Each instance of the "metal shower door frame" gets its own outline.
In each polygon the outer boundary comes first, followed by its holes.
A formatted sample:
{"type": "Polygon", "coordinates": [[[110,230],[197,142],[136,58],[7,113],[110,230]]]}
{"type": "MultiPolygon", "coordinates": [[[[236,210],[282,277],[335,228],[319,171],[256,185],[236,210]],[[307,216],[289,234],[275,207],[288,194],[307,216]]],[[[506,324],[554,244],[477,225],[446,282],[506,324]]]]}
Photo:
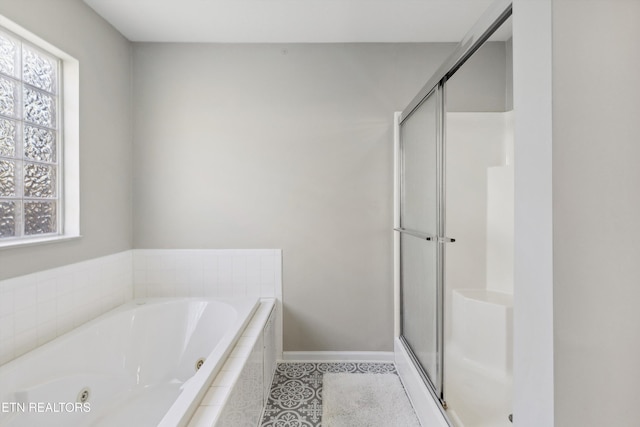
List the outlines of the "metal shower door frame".
{"type": "MultiPolygon", "coordinates": [[[[404,158],[402,136],[402,125],[423,102],[431,96],[437,96],[436,142],[437,152],[437,234],[432,236],[398,227],[393,229],[400,234],[406,233],[429,240],[434,240],[437,245],[436,265],[437,273],[437,318],[438,380],[434,382],[422,366],[403,334],[404,310],[403,304],[402,267],[399,276],[400,285],[399,296],[400,301],[399,338],[431,393],[440,404],[442,409],[446,409],[446,402],[443,395],[444,375],[444,288],[445,280],[444,271],[446,251],[445,244],[456,240],[446,237],[445,158],[446,119],[445,90],[447,81],[490,37],[512,14],[512,0],[498,0],[484,14],[462,40],[451,55],[434,74],[397,118],[397,124],[399,128],[399,164],[397,178],[400,189],[397,210],[400,219],[404,203],[404,158]]],[[[399,265],[402,266],[402,251],[399,247],[399,265]]]]}
{"type": "MultiPolygon", "coordinates": [[[[425,382],[434,396],[446,407],[446,404],[443,399],[444,369],[444,354],[443,350],[444,342],[444,258],[445,254],[444,244],[453,240],[445,237],[444,186],[444,141],[445,129],[444,104],[445,100],[444,91],[444,82],[440,82],[415,105],[409,115],[405,116],[399,124],[400,129],[399,160],[399,182],[400,186],[399,217],[401,218],[406,199],[405,188],[405,170],[404,161],[405,157],[402,127],[402,123],[430,97],[434,96],[436,105],[436,127],[435,131],[436,143],[436,156],[435,167],[437,193],[436,198],[436,231],[435,235],[424,233],[418,230],[414,230],[397,227],[393,230],[399,233],[430,241],[436,245],[436,258],[435,262],[436,276],[436,299],[435,303],[436,315],[436,347],[437,359],[436,372],[429,372],[422,365],[404,334],[404,318],[405,310],[403,300],[402,267],[400,273],[400,339],[425,382]]],[[[400,250],[400,266],[403,262],[402,250],[400,250]]]]}

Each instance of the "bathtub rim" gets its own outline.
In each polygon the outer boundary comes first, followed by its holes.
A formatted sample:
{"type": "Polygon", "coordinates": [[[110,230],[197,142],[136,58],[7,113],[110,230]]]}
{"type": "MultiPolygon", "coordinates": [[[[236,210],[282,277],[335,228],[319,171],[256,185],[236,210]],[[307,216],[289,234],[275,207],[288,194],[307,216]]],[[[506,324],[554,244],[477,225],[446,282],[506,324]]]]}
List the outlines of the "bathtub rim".
{"type": "MultiPolygon", "coordinates": [[[[278,314],[278,301],[274,298],[260,298],[260,304],[236,345],[222,368],[221,374],[230,373],[230,378],[224,384],[216,384],[216,378],[209,389],[208,393],[215,389],[215,402],[212,402],[213,397],[208,398],[206,394],[192,417],[187,424],[187,427],[218,426],[221,421],[226,407],[239,396],[233,394],[239,381],[250,360],[252,353],[256,351],[256,345],[259,339],[267,339],[264,335],[265,329],[270,318],[276,319],[278,314]],[[233,367],[228,366],[231,359],[242,361],[241,366],[237,365],[233,367]]],[[[269,389],[263,389],[264,394],[261,404],[259,419],[262,419],[265,403],[270,391],[277,364],[281,359],[274,353],[273,370],[269,370],[269,389]]],[[[266,361],[264,357],[267,348],[262,340],[262,362],[266,361]]],[[[267,371],[263,369],[263,380],[265,379],[264,375],[267,371]]],[[[271,343],[275,345],[275,339],[271,343]]]]}
{"type": "Polygon", "coordinates": [[[82,324],[67,332],[0,366],[0,378],[6,373],[23,364],[28,365],[32,359],[39,357],[46,353],[51,347],[64,344],[95,325],[109,318],[129,311],[133,312],[136,308],[170,303],[189,302],[219,302],[231,305],[237,313],[236,319],[210,353],[206,356],[206,360],[198,372],[207,373],[196,378],[196,374],[183,383],[183,389],[178,397],[165,412],[158,426],[174,427],[187,425],[205,394],[239,339],[260,305],[260,297],[236,297],[221,298],[213,297],[146,297],[132,299],[82,324]],[[186,396],[190,396],[192,401],[187,401],[186,396]],[[165,419],[171,420],[165,424],[165,419]]]}
{"type": "Polygon", "coordinates": [[[251,307],[244,317],[238,316],[234,324],[207,357],[199,371],[207,374],[203,375],[190,377],[189,384],[185,383],[184,388],[179,396],[167,411],[159,423],[157,427],[183,427],[188,425],[207,392],[240,338],[261,304],[260,298],[254,297],[237,297],[233,298],[196,298],[196,300],[235,301],[246,301],[251,307]]]}
{"type": "Polygon", "coordinates": [[[15,365],[36,356],[55,344],[69,340],[75,335],[97,323],[120,312],[128,311],[129,308],[135,308],[139,306],[143,306],[147,303],[155,304],[185,301],[215,301],[228,303],[232,303],[241,300],[255,300],[257,305],[253,307],[252,314],[258,306],[260,298],[256,297],[231,297],[227,298],[207,297],[142,297],[129,300],[93,318],[54,338],[36,347],[31,350],[0,365],[0,375],[15,365]],[[141,300],[145,303],[140,304],[141,300]]]}

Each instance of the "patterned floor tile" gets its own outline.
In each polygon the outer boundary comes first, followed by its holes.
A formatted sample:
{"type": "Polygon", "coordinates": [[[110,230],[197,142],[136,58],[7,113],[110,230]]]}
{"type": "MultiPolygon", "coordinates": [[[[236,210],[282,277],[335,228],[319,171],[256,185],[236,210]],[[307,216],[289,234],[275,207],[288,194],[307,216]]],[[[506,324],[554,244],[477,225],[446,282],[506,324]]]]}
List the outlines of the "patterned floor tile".
{"type": "Polygon", "coordinates": [[[322,378],[324,373],[397,373],[393,363],[358,362],[325,362],[321,363],[299,362],[278,363],[271,388],[269,398],[266,405],[261,423],[261,427],[322,427],[322,378]]]}

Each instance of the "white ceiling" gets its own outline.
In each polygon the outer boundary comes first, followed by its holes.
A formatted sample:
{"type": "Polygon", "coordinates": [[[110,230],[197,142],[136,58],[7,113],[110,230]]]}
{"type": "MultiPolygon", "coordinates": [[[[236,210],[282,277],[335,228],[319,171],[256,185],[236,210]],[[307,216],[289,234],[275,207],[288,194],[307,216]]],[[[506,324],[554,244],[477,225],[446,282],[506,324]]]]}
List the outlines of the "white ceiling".
{"type": "Polygon", "coordinates": [[[160,42],[289,43],[374,42],[458,42],[494,0],[83,0],[131,41],[160,42]]]}

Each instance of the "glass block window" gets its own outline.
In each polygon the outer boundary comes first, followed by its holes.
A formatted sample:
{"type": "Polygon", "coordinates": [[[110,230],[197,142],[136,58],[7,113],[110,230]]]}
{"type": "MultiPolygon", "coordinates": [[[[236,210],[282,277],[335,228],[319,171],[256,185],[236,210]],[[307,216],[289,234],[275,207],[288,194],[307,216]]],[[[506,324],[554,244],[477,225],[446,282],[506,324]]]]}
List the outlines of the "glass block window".
{"type": "Polygon", "coordinates": [[[61,101],[59,92],[60,82],[61,60],[24,40],[11,32],[0,27],[0,242],[9,240],[61,234],[61,165],[60,110],[61,101]]]}

